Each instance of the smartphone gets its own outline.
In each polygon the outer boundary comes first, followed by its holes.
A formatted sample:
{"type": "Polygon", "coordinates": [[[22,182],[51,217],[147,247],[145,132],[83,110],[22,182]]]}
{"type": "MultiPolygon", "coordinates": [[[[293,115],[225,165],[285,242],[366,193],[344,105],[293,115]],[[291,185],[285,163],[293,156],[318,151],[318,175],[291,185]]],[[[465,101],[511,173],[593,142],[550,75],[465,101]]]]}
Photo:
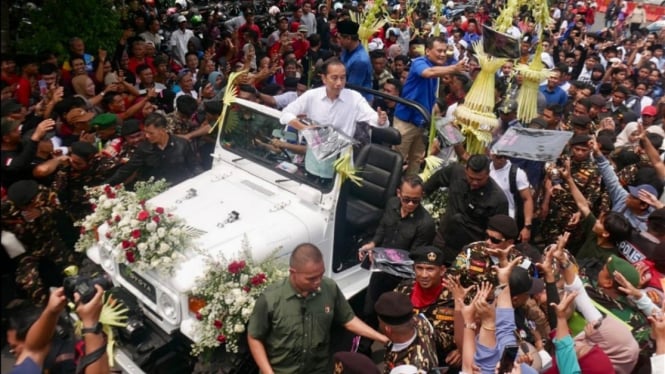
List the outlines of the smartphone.
{"type": "Polygon", "coordinates": [[[40,94],[42,97],[46,96],[48,92],[48,88],[47,84],[45,80],[39,80],[38,83],[40,94]]]}
{"type": "Polygon", "coordinates": [[[508,345],[505,346],[500,360],[500,364],[498,372],[499,374],[503,374],[511,372],[514,366],[514,363],[517,356],[518,350],[518,345],[508,345]]]}

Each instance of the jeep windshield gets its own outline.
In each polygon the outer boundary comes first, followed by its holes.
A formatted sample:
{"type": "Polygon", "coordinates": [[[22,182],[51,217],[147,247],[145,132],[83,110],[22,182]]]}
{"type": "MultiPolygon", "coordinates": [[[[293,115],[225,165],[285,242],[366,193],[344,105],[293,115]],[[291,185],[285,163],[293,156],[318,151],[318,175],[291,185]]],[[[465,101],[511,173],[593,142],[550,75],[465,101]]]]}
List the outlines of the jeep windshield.
{"type": "Polygon", "coordinates": [[[332,183],[327,183],[307,175],[304,166],[305,145],[296,130],[289,129],[279,122],[280,111],[241,99],[237,100],[227,111],[219,144],[225,149],[237,155],[231,162],[237,162],[245,159],[250,160],[283,175],[283,179],[274,180],[275,183],[281,183],[293,180],[326,192],[332,188],[332,183]]]}

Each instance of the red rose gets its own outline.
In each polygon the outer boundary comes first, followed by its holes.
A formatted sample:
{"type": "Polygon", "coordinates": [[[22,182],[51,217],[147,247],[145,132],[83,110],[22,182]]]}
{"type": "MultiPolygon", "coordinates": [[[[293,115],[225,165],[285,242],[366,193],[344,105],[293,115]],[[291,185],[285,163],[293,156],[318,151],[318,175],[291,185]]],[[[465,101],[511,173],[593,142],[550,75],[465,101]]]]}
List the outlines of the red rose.
{"type": "Polygon", "coordinates": [[[111,192],[112,192],[111,186],[109,185],[105,185],[103,189],[103,191],[107,194],[111,192]]]}
{"type": "Polygon", "coordinates": [[[262,284],[266,282],[267,277],[264,273],[260,273],[252,277],[250,281],[253,286],[257,286],[262,284]]]}
{"type": "Polygon", "coordinates": [[[118,215],[116,215],[114,219],[116,221],[114,222],[119,222],[121,221],[121,217],[118,215]]]}
{"type": "Polygon", "coordinates": [[[143,221],[147,220],[150,216],[149,212],[145,210],[143,210],[138,214],[137,218],[139,221],[143,221]]]}
{"type": "Polygon", "coordinates": [[[141,206],[145,208],[145,206],[146,200],[144,199],[145,200],[141,200],[139,203],[141,206]]]}
{"type": "Polygon", "coordinates": [[[153,216],[152,219],[155,223],[159,223],[160,221],[160,217],[158,216],[153,216]]]}
{"type": "Polygon", "coordinates": [[[127,249],[131,247],[132,247],[132,242],[131,242],[127,240],[123,240],[122,243],[122,247],[123,249],[127,249]]]}
{"type": "Polygon", "coordinates": [[[83,227],[81,227],[80,230],[80,234],[82,235],[86,233],[86,229],[83,227]]]}
{"type": "Polygon", "coordinates": [[[131,232],[131,234],[132,238],[137,239],[139,239],[141,236],[141,231],[138,229],[136,229],[131,232]]]}
{"type": "Polygon", "coordinates": [[[244,269],[246,265],[245,261],[234,261],[228,265],[228,271],[233,274],[237,274],[244,269]]]}
{"type": "Polygon", "coordinates": [[[195,318],[200,321],[201,319],[202,321],[203,317],[201,313],[197,312],[196,311],[195,318]]]}
{"type": "Polygon", "coordinates": [[[111,239],[112,237],[112,235],[110,231],[107,231],[105,235],[107,239],[111,239]]]}
{"type": "Polygon", "coordinates": [[[249,293],[251,290],[252,289],[248,286],[243,286],[242,289],[244,291],[247,293],[249,293]]]}
{"type": "Polygon", "coordinates": [[[218,335],[217,340],[217,341],[221,343],[225,343],[226,341],[226,337],[223,335],[218,335]]]}
{"type": "Polygon", "coordinates": [[[130,263],[134,263],[135,261],[135,259],[133,251],[129,250],[125,252],[127,261],[130,263]]]}
{"type": "Polygon", "coordinates": [[[155,212],[159,214],[163,214],[164,213],[164,209],[161,207],[157,207],[155,210],[155,212]]]}
{"type": "Polygon", "coordinates": [[[94,212],[97,208],[97,205],[95,204],[91,204],[91,207],[94,212]]]}
{"type": "Polygon", "coordinates": [[[108,198],[112,199],[116,198],[116,194],[114,192],[110,192],[106,194],[108,198]]]}
{"type": "Polygon", "coordinates": [[[222,321],[218,320],[215,320],[213,324],[214,324],[215,328],[220,329],[224,326],[223,325],[222,321]]]}

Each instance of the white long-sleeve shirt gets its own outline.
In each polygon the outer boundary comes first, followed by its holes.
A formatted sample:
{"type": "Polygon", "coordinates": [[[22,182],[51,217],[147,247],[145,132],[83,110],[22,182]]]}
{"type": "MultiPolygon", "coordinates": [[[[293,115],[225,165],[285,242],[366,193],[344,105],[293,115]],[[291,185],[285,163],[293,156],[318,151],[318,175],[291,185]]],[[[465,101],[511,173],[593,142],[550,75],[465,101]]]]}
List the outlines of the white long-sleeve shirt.
{"type": "Polygon", "coordinates": [[[371,107],[361,94],[356,91],[348,89],[343,89],[337,99],[331,100],[326,93],[326,86],[308,90],[282,110],[282,114],[280,118],[280,123],[287,125],[292,120],[303,114],[308,118],[322,125],[329,125],[346,135],[350,137],[354,137],[356,122],[366,122],[375,127],[385,127],[389,126],[388,120],[383,126],[378,125],[378,114],[371,107]]]}

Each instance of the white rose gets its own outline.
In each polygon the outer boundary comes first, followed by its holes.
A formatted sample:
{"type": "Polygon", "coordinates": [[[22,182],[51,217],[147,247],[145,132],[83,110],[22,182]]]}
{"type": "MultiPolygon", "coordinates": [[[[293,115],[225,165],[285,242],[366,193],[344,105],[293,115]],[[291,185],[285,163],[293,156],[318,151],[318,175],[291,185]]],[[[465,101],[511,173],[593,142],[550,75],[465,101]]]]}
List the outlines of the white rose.
{"type": "Polygon", "coordinates": [[[249,308],[243,308],[241,312],[241,315],[243,319],[246,319],[250,317],[252,310],[249,308]]]}
{"type": "Polygon", "coordinates": [[[234,332],[239,333],[245,332],[244,331],[245,329],[244,325],[240,324],[236,324],[234,327],[234,332]]]}
{"type": "Polygon", "coordinates": [[[139,221],[135,219],[133,219],[130,221],[130,225],[133,227],[135,227],[139,226],[139,221]]]}
{"type": "Polygon", "coordinates": [[[249,280],[249,276],[246,274],[241,274],[240,279],[240,284],[246,284],[249,280]]]}
{"type": "Polygon", "coordinates": [[[172,236],[178,236],[182,234],[182,233],[181,229],[176,227],[176,228],[171,229],[171,232],[172,236]]]}
{"type": "Polygon", "coordinates": [[[167,252],[171,249],[169,245],[169,244],[162,242],[161,244],[160,242],[159,253],[162,254],[167,252]]]}
{"type": "Polygon", "coordinates": [[[234,297],[230,295],[227,294],[224,298],[224,301],[226,305],[232,305],[233,301],[234,301],[234,297]]]}
{"type": "Polygon", "coordinates": [[[150,221],[150,222],[146,224],[146,229],[151,232],[153,232],[157,229],[157,225],[154,221],[150,221]]]}
{"type": "Polygon", "coordinates": [[[137,246],[138,250],[142,252],[146,251],[148,248],[147,244],[145,243],[139,243],[137,246]]]}
{"type": "Polygon", "coordinates": [[[163,238],[166,234],[166,230],[162,227],[161,227],[157,229],[157,234],[159,238],[163,238]]]}

